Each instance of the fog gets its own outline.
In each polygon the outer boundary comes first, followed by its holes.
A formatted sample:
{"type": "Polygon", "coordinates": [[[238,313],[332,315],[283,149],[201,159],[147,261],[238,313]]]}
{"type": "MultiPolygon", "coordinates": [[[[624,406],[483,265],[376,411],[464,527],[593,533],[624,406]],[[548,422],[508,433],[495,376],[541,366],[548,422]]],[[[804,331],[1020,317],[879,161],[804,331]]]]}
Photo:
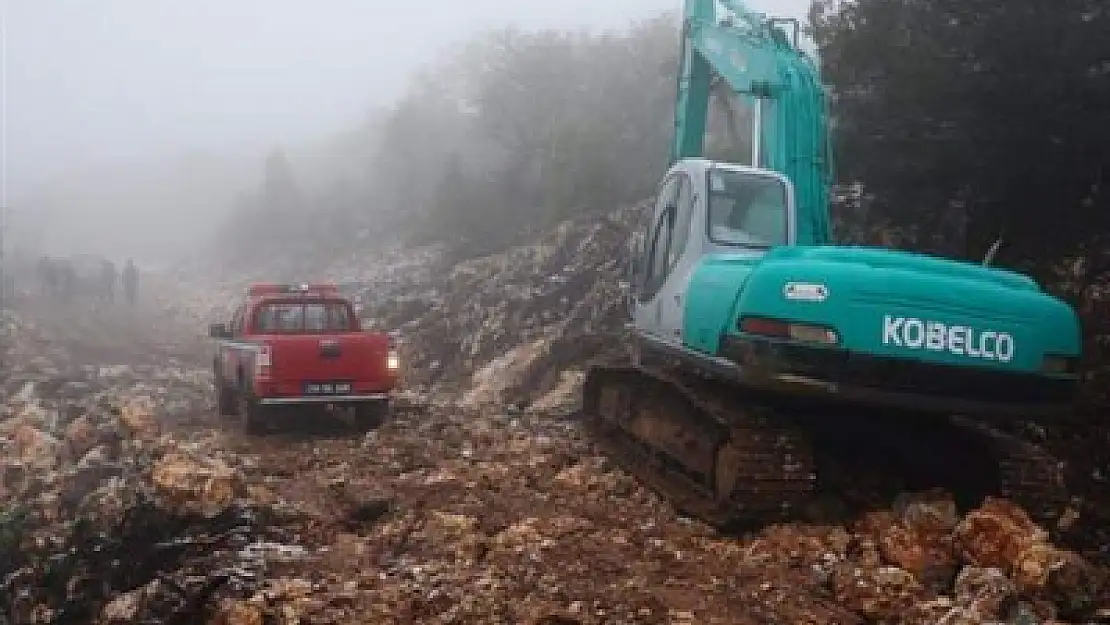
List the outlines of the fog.
{"type": "MultiPolygon", "coordinates": [[[[12,234],[8,244],[19,250],[59,253],[96,253],[161,262],[186,254],[217,224],[239,193],[258,186],[265,154],[279,145],[289,151],[295,166],[328,168],[315,158],[365,123],[374,111],[390,106],[403,94],[414,72],[439,58],[450,47],[492,28],[623,28],[632,21],[681,10],[680,0],[484,0],[389,3],[366,0],[252,0],[177,2],[166,0],[4,0],[3,193],[12,234]]],[[[807,0],[749,2],[753,9],[803,18],[807,0]]]]}

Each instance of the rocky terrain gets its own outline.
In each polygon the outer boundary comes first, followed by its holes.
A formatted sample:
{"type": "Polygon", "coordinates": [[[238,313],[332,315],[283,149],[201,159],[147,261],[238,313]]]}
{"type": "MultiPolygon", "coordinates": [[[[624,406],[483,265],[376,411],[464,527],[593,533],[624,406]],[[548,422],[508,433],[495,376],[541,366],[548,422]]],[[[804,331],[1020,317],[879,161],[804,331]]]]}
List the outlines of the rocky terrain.
{"type": "Polygon", "coordinates": [[[622,315],[617,254],[638,208],[595,222],[575,222],[506,254],[459,263],[441,249],[345,260],[317,270],[359,296],[369,323],[400,329],[406,341],[408,403],[381,428],[359,437],[338,423],[316,423],[282,434],[248,438],[218,419],[212,404],[205,324],[220,317],[247,275],[220,284],[176,278],[154,288],[139,308],[82,305],[73,312],[26,296],[5,320],[0,438],[0,623],[336,623],[698,623],[929,624],[1110,622],[1106,524],[1097,514],[1107,499],[1104,431],[1046,432],[1044,438],[1071,449],[1072,473],[1082,477],[1074,510],[1055,527],[1040,528],[1006,500],[988,500],[972,511],[959,511],[944,492],[906,493],[883,509],[865,511],[838,525],[779,524],[748,535],[727,537],[682,516],[594,450],[574,418],[575,367],[610,350],[622,315]]]}

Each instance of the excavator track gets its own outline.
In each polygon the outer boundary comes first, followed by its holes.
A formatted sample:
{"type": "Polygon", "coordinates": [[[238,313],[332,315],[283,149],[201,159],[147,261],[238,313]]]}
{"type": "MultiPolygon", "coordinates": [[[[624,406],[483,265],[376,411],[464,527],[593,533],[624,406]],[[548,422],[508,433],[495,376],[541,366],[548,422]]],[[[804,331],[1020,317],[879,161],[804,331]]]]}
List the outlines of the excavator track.
{"type": "Polygon", "coordinates": [[[1038,522],[1047,523],[1055,520],[1068,507],[1070,500],[1063,463],[1042,448],[1016,435],[1005,432],[986,423],[956,416],[953,420],[955,425],[969,431],[977,432],[989,447],[996,466],[997,478],[996,495],[1010,499],[1020,505],[1038,522]]]}
{"type": "Polygon", "coordinates": [[[767,405],[727,401],[730,394],[719,382],[686,378],[629,366],[593,367],[584,385],[583,413],[595,439],[616,461],[671,502],[680,511],[718,526],[771,522],[793,516],[811,497],[815,482],[813,454],[806,433],[767,405]]]}
{"type": "Polygon", "coordinates": [[[819,491],[841,489],[845,484],[826,483],[821,479],[825,463],[849,459],[874,475],[917,474],[905,487],[915,491],[938,487],[952,491],[964,507],[975,505],[986,495],[1004,496],[1025,508],[1038,523],[1050,522],[1069,504],[1061,463],[1034,444],[982,421],[958,417],[915,417],[889,412],[839,412],[775,402],[740,393],[726,382],[684,375],[662,368],[625,365],[591,367],[584,384],[582,416],[595,441],[617,463],[673,504],[678,511],[719,527],[751,526],[801,518],[819,491]]]}

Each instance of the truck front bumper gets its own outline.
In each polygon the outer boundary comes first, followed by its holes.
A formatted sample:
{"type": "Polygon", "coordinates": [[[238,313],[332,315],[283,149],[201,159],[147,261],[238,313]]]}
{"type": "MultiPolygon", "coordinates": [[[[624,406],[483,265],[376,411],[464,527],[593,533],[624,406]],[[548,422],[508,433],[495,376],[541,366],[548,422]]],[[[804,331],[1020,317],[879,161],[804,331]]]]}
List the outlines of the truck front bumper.
{"type": "Polygon", "coordinates": [[[360,404],[389,401],[392,396],[388,393],[370,393],[366,394],[338,395],[308,395],[284,397],[264,397],[259,399],[259,404],[267,406],[323,405],[351,406],[360,404]]]}

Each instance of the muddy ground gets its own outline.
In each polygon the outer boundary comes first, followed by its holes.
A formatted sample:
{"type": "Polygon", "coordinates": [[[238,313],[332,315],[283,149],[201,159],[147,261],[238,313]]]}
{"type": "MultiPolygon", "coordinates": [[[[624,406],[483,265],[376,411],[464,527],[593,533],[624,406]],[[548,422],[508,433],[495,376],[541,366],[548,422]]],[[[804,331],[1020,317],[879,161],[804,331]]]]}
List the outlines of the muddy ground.
{"type": "Polygon", "coordinates": [[[410,405],[365,437],[339,423],[316,419],[288,433],[248,438],[214,414],[204,322],[181,315],[170,286],[132,310],[121,305],[59,304],[28,297],[17,304],[4,345],[0,550],[0,623],[583,623],[1014,623],[1093,622],[1110,607],[1096,545],[1082,554],[1057,548],[1015,507],[998,500],[961,516],[943,493],[908,495],[892,506],[835,526],[782,525],[748,536],[725,536],[680,515],[592,449],[572,415],[482,405],[410,405]]]}

